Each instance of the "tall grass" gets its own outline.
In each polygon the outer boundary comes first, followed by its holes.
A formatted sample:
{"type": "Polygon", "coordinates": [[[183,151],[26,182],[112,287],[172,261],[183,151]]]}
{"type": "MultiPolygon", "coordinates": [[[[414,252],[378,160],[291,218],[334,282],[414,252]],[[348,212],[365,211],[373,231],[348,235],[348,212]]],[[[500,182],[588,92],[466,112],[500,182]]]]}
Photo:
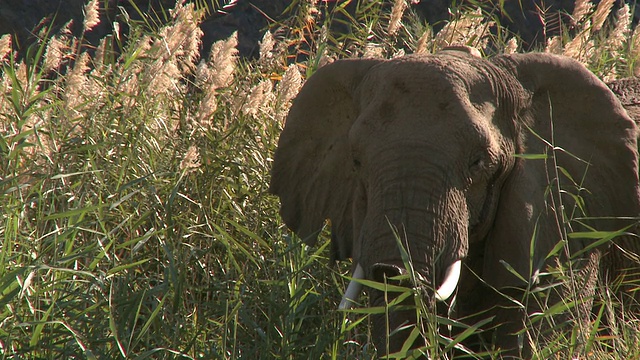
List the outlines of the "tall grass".
{"type": "MultiPolygon", "coordinates": [[[[321,1],[294,1],[286,20],[273,26],[261,42],[260,59],[249,61],[236,58],[237,35],[214,44],[207,60],[200,57],[201,20],[208,7],[178,3],[161,25],[154,19],[128,23],[129,34],[122,34],[122,23],[93,50],[65,29],[55,34],[46,32],[18,61],[9,35],[0,38],[0,328],[0,356],[6,359],[77,358],[330,359],[375,358],[367,327],[367,310],[347,315],[336,310],[347,264],[331,265],[328,259],[328,236],[323,235],[320,248],[309,249],[286,231],[278,217],[278,200],[267,194],[272,154],[288,108],[306,76],[333,59],[345,57],[391,57],[413,52],[431,52],[451,44],[468,44],[492,52],[517,52],[518,41],[479,10],[462,11],[436,35],[411,12],[403,0],[390,3],[358,1],[355,14],[346,11],[346,2],[339,2],[329,11],[321,1]],[[346,25],[349,32],[334,31],[346,25]]],[[[624,76],[638,72],[638,35],[629,29],[629,7],[617,12],[615,23],[602,20],[609,12],[601,5],[586,10],[563,35],[549,40],[546,50],[574,56],[603,77],[624,76]]],[[[639,356],[633,319],[616,337],[588,348],[614,349],[613,359],[639,356]]],[[[86,6],[85,32],[96,26],[96,8],[103,2],[92,0],[86,6]]],[[[567,355],[567,349],[540,349],[541,357],[567,355]]]]}

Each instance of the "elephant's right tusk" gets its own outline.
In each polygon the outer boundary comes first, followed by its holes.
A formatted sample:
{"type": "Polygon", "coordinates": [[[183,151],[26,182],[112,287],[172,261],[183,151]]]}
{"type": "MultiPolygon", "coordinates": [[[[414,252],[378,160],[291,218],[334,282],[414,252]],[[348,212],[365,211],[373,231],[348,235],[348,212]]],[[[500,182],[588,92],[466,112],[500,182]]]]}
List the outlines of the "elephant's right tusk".
{"type": "Polygon", "coordinates": [[[458,260],[447,268],[444,279],[442,283],[435,293],[435,298],[439,301],[443,301],[449,298],[453,293],[457,286],[459,280],[461,269],[461,260],[458,260]]]}
{"type": "Polygon", "coordinates": [[[357,280],[364,279],[364,270],[358,262],[352,276],[352,279],[346,289],[343,297],[339,305],[339,309],[342,310],[350,309],[354,306],[360,295],[362,288],[362,284],[356,281],[357,280]]]}

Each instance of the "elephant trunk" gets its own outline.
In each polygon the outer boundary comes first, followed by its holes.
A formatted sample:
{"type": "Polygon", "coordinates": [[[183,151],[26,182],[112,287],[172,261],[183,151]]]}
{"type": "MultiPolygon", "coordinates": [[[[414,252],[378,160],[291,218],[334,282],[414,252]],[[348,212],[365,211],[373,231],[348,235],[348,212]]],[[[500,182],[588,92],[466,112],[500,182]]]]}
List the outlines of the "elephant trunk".
{"type": "MultiPolygon", "coordinates": [[[[433,190],[418,186],[406,187],[399,186],[385,189],[378,204],[373,203],[374,210],[376,205],[383,209],[382,213],[365,220],[361,237],[362,249],[358,260],[367,278],[381,282],[405,272],[406,254],[413,270],[428,286],[427,292],[436,300],[444,300],[454,292],[460,275],[461,261],[466,255],[468,244],[468,213],[465,200],[461,193],[453,187],[442,186],[446,191],[433,195],[433,190]]],[[[400,350],[410,333],[417,321],[415,309],[405,310],[395,310],[391,308],[389,313],[374,315],[372,319],[374,341],[380,353],[386,351],[392,353],[400,350]]],[[[370,296],[372,307],[385,306],[395,295],[372,289],[370,296]]],[[[409,297],[402,305],[415,305],[413,298],[409,297]]],[[[422,345],[419,340],[413,346],[422,345]]],[[[431,304],[430,299],[425,299],[427,304],[431,304]]]]}

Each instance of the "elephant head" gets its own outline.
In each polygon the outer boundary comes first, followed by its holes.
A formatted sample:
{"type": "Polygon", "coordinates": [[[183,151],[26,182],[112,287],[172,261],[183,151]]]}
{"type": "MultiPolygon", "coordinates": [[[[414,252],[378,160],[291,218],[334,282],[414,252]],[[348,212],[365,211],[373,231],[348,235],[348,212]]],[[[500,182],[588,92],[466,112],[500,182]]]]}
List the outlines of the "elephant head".
{"type": "MultiPolygon", "coordinates": [[[[554,260],[547,256],[563,238],[568,225],[577,231],[588,225],[603,230],[623,229],[640,211],[636,138],[637,129],[611,91],[582,65],[567,58],[546,54],[521,54],[482,59],[465,50],[451,49],[432,55],[412,55],[390,60],[340,60],[321,68],[308,80],[292,105],[274,157],[270,191],[281,198],[281,215],[286,224],[307,243],[313,245],[326,220],[330,220],[333,258],[340,260],[353,257],[354,277],[380,281],[403,272],[404,264],[398,238],[409,257],[412,267],[429,285],[428,297],[444,299],[457,288],[459,302],[475,309],[474,300],[478,282],[471,279],[477,273],[492,289],[523,286],[514,271],[526,279],[532,277],[531,260],[539,270],[554,260]],[[569,212],[591,218],[571,223],[569,212]],[[532,260],[531,241],[536,241],[532,260]]],[[[372,332],[379,352],[399,350],[407,335],[400,332],[387,340],[385,321],[389,321],[390,329],[415,320],[415,313],[391,313],[388,319],[374,319],[372,332]]],[[[358,284],[351,283],[341,306],[357,298],[358,284]]],[[[372,305],[382,305],[386,297],[378,291],[369,293],[372,305]]],[[[585,239],[569,242],[571,252],[589,246],[585,239]]]]}

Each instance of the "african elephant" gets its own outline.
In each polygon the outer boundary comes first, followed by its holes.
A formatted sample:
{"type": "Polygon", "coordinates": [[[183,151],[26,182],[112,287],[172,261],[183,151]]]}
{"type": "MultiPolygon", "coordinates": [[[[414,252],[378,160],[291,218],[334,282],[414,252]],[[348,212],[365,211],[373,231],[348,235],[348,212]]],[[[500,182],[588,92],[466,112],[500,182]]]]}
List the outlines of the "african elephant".
{"type": "MultiPolygon", "coordinates": [[[[577,286],[587,308],[597,280],[611,281],[637,265],[627,254],[640,252],[634,234],[640,207],[638,173],[637,128],[609,88],[576,61],[560,56],[538,53],[507,55],[483,59],[462,48],[445,50],[433,55],[411,55],[389,60],[339,60],[318,70],[303,86],[289,113],[274,156],[270,191],[280,197],[282,217],[285,223],[307,243],[313,245],[326,220],[330,220],[333,258],[340,260],[353,258],[354,278],[381,281],[406,272],[401,246],[410,257],[411,267],[427,286],[425,298],[432,304],[456,292],[455,315],[461,319],[473,319],[470,315],[482,313],[493,316],[496,344],[508,355],[518,355],[521,350],[514,332],[522,328],[526,311],[502,306],[500,293],[511,294],[540,280],[538,276],[561,262],[569,261],[579,280],[577,286]],[[594,231],[620,231],[621,236],[602,244],[583,233],[594,231]]],[[[417,322],[415,312],[405,310],[372,317],[372,335],[379,354],[399,351],[408,335],[406,331],[393,331],[396,327],[417,322]]],[[[357,281],[350,283],[340,306],[346,307],[356,300],[360,289],[357,281]]],[[[383,292],[371,289],[368,296],[373,306],[385,305],[383,292]]],[[[569,295],[563,285],[557,289],[557,299],[569,295]]]]}

